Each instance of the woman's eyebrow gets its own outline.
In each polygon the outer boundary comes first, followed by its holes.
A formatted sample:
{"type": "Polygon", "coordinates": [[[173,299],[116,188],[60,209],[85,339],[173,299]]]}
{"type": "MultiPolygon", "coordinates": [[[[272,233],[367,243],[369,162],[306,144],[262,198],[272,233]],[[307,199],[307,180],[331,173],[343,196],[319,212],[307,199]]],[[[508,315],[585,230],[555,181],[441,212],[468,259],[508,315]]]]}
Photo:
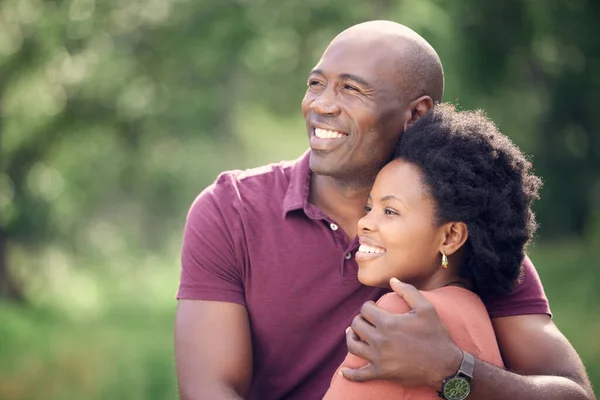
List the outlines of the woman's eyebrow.
{"type": "Polygon", "coordinates": [[[401,204],[404,207],[409,208],[405,201],[398,197],[393,195],[385,195],[387,196],[383,196],[380,200],[380,202],[386,202],[384,201],[394,200],[401,204]]]}

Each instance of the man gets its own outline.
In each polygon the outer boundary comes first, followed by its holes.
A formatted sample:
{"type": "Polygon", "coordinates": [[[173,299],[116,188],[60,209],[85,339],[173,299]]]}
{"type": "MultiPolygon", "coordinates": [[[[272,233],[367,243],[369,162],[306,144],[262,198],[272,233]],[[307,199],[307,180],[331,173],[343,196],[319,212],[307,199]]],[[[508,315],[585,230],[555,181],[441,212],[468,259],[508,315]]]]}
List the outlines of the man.
{"type": "MultiPolygon", "coordinates": [[[[307,92],[302,105],[310,141],[310,151],[298,160],[251,170],[224,173],[196,199],[188,215],[183,248],[179,303],[175,326],[175,345],[180,392],[182,399],[320,399],[327,389],[331,376],[346,352],[345,328],[349,350],[370,362],[364,369],[343,371],[346,378],[354,380],[393,379],[408,385],[429,385],[440,390],[443,380],[459,371],[461,352],[448,336],[431,305],[410,286],[394,282],[394,290],[414,308],[408,315],[389,315],[368,301],[353,321],[363,302],[376,299],[384,293],[379,289],[361,286],[356,277],[357,222],[363,215],[366,198],[377,172],[390,159],[401,133],[443,97],[443,72],[438,56],[430,45],[412,30],[392,22],[376,21],[355,26],[336,36],[309,77],[307,92]]],[[[551,321],[547,301],[534,268],[527,260],[523,282],[513,294],[501,299],[486,299],[505,362],[514,374],[476,360],[470,399],[593,399],[591,389],[579,357],[551,321]]]]}

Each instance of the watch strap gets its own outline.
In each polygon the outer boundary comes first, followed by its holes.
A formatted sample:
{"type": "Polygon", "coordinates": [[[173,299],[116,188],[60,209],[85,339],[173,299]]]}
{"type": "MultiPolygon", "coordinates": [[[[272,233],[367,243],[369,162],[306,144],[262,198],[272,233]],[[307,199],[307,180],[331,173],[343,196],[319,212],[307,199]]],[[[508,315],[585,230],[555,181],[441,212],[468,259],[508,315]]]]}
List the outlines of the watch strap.
{"type": "Polygon", "coordinates": [[[460,377],[464,378],[470,384],[473,378],[475,360],[474,356],[467,352],[462,350],[463,357],[459,368],[457,372],[443,380],[442,385],[442,391],[438,391],[439,397],[446,399],[443,393],[444,387],[449,380],[453,378],[460,377]]]}
{"type": "Polygon", "coordinates": [[[469,381],[473,379],[474,368],[475,360],[474,356],[467,352],[463,350],[463,358],[460,367],[455,376],[462,376],[469,379],[469,381]]]}

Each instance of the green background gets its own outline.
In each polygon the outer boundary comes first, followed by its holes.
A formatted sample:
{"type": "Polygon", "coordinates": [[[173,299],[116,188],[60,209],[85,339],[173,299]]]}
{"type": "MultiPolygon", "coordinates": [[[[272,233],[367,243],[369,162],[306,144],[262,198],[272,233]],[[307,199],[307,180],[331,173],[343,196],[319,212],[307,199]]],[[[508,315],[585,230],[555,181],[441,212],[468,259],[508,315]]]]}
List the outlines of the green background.
{"type": "Polygon", "coordinates": [[[484,108],[501,129],[532,157],[537,173],[545,179],[541,200],[534,206],[542,226],[529,252],[542,277],[557,325],[573,343],[585,363],[593,383],[600,385],[600,264],[597,250],[600,246],[600,100],[600,34],[600,3],[594,0],[550,1],[322,0],[72,0],[68,1],[4,0],[0,3],[0,399],[176,399],[172,330],[179,265],[179,250],[186,213],[195,196],[224,169],[249,167],[298,157],[308,146],[300,109],[308,73],[330,40],[345,27],[370,19],[391,19],[407,25],[425,37],[439,53],[446,71],[446,99],[466,109],[484,108]]]}

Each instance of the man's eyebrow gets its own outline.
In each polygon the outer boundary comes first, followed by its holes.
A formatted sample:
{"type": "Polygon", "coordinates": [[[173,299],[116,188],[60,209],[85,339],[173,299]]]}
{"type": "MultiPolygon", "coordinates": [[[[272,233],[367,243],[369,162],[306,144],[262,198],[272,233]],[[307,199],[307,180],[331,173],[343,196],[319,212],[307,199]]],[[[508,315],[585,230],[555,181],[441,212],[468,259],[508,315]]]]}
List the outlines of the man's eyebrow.
{"type": "Polygon", "coordinates": [[[369,83],[359,76],[347,73],[343,73],[339,75],[341,79],[348,80],[352,80],[358,83],[362,86],[363,86],[367,89],[369,89],[372,87],[369,83]]]}
{"type": "MultiPolygon", "coordinates": [[[[365,87],[365,89],[371,89],[372,87],[369,83],[362,78],[356,75],[348,73],[343,73],[339,75],[339,79],[340,78],[344,80],[352,80],[365,87]]],[[[324,75],[321,69],[315,69],[311,71],[310,75],[324,75]]]]}

